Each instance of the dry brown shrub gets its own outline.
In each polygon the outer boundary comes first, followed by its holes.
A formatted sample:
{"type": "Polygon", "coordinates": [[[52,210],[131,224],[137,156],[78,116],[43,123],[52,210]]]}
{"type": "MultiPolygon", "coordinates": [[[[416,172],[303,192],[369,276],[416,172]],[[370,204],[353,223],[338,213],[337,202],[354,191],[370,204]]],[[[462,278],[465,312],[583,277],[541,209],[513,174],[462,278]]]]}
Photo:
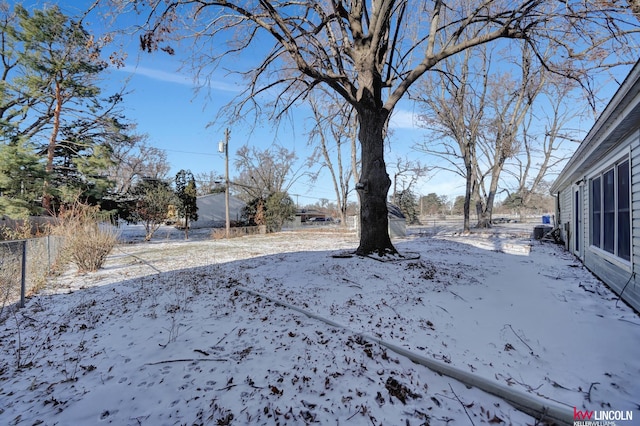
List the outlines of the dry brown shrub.
{"type": "Polygon", "coordinates": [[[214,228],[211,233],[211,238],[215,240],[219,239],[223,239],[226,238],[226,228],[214,228]]]}
{"type": "Polygon", "coordinates": [[[2,322],[5,305],[6,306],[11,304],[20,299],[20,267],[19,256],[11,250],[10,246],[4,245],[0,245],[0,323],[2,322]]]}
{"type": "Polygon", "coordinates": [[[25,220],[10,220],[12,226],[4,225],[0,226],[0,240],[15,240],[28,239],[33,237],[32,226],[31,222],[27,219],[25,220]]]}
{"type": "Polygon", "coordinates": [[[55,228],[54,232],[63,235],[65,240],[64,252],[67,259],[76,264],[80,273],[96,271],[102,267],[107,257],[118,241],[118,233],[116,229],[105,222],[97,206],[91,206],[77,202],[61,211],[59,218],[59,223],[55,228]]]}

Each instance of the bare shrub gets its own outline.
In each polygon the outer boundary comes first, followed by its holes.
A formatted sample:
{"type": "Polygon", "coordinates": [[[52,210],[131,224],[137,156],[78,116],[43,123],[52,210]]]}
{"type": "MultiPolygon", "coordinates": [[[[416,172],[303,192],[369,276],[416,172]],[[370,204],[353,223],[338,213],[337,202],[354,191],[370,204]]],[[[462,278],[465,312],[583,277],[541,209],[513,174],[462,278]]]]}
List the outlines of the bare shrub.
{"type": "Polygon", "coordinates": [[[20,298],[20,267],[19,256],[11,250],[11,247],[7,245],[0,245],[0,323],[3,321],[5,306],[9,305],[20,298]]]}
{"type": "MultiPolygon", "coordinates": [[[[6,315],[17,302],[21,300],[22,296],[28,297],[36,293],[46,285],[48,276],[55,267],[59,259],[60,250],[63,240],[61,236],[50,236],[6,241],[0,241],[0,324],[6,319],[6,315]],[[24,284],[24,293],[22,293],[22,284],[24,284]]],[[[12,239],[19,235],[12,234],[12,239]]]]}
{"type": "MultiPolygon", "coordinates": [[[[266,234],[266,225],[258,225],[260,226],[237,227],[231,227],[229,233],[229,238],[234,238],[246,236],[251,235],[266,234]]],[[[219,239],[223,239],[227,238],[226,228],[214,228],[210,234],[211,238],[215,240],[219,239]]]]}
{"type": "Polygon", "coordinates": [[[226,228],[214,228],[211,233],[211,238],[215,240],[219,239],[223,239],[226,238],[226,228]]]}
{"type": "Polygon", "coordinates": [[[70,207],[61,212],[59,218],[59,224],[54,232],[62,234],[65,239],[64,254],[67,259],[76,264],[80,273],[96,271],[102,267],[106,258],[118,241],[118,233],[116,229],[107,223],[103,222],[104,218],[97,207],[76,202],[70,207]]]}
{"type": "Polygon", "coordinates": [[[33,236],[32,229],[32,225],[28,219],[26,220],[12,220],[11,223],[14,226],[10,226],[4,225],[0,226],[0,240],[18,240],[32,238],[33,236]]]}

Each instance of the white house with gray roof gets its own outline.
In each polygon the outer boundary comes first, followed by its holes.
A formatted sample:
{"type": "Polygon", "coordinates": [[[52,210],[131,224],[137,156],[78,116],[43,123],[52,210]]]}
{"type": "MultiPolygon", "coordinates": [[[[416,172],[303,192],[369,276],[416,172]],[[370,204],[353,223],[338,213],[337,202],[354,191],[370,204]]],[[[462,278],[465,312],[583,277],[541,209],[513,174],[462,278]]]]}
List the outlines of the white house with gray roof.
{"type": "Polygon", "coordinates": [[[636,310],[640,312],[640,279],[637,274],[640,262],[640,60],[633,68],[594,125],[551,187],[551,193],[557,197],[556,208],[557,222],[567,249],[580,259],[586,267],[602,280],[636,310]]]}

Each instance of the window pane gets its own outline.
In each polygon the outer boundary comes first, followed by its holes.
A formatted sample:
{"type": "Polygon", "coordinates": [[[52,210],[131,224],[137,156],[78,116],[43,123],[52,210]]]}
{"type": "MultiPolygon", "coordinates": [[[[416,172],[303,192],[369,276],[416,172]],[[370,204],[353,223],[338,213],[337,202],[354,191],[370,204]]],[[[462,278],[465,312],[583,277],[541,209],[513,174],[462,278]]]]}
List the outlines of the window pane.
{"type": "Polygon", "coordinates": [[[617,181],[618,185],[617,189],[618,193],[618,210],[629,210],[629,197],[630,199],[629,191],[629,162],[625,161],[617,166],[618,172],[617,181]]]}
{"type": "Polygon", "coordinates": [[[617,181],[618,207],[618,230],[617,253],[618,257],[626,260],[630,260],[631,242],[630,233],[631,235],[630,216],[630,197],[629,162],[626,161],[618,165],[617,181]]]}
{"type": "Polygon", "coordinates": [[[601,218],[601,178],[599,177],[592,180],[591,189],[591,206],[592,210],[591,219],[591,244],[597,247],[600,247],[601,240],[600,236],[601,234],[600,230],[601,218]]]}
{"type": "Polygon", "coordinates": [[[574,238],[575,246],[575,251],[578,252],[580,251],[581,238],[580,235],[580,217],[584,213],[580,211],[580,204],[581,206],[580,200],[579,193],[580,195],[580,190],[575,191],[574,210],[574,230],[575,240],[574,238]]]}
{"type": "Polygon", "coordinates": [[[615,192],[614,169],[612,169],[603,174],[603,222],[602,237],[603,243],[602,248],[610,253],[614,253],[616,208],[615,207],[615,192]]]}
{"type": "Polygon", "coordinates": [[[630,233],[630,217],[628,209],[626,212],[618,212],[618,257],[630,261],[631,242],[630,233]]]}

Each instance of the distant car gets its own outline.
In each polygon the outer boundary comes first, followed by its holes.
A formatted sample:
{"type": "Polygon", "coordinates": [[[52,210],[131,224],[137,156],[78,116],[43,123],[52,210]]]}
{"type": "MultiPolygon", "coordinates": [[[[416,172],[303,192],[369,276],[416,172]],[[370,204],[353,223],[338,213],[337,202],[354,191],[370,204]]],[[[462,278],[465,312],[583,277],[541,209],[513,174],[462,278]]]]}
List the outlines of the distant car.
{"type": "Polygon", "coordinates": [[[492,223],[496,224],[501,223],[510,223],[511,221],[511,219],[502,217],[498,218],[494,218],[492,219],[492,223]]]}
{"type": "Polygon", "coordinates": [[[320,217],[314,217],[307,219],[306,223],[313,223],[328,222],[332,222],[333,220],[333,218],[329,217],[330,218],[320,217]]]}

